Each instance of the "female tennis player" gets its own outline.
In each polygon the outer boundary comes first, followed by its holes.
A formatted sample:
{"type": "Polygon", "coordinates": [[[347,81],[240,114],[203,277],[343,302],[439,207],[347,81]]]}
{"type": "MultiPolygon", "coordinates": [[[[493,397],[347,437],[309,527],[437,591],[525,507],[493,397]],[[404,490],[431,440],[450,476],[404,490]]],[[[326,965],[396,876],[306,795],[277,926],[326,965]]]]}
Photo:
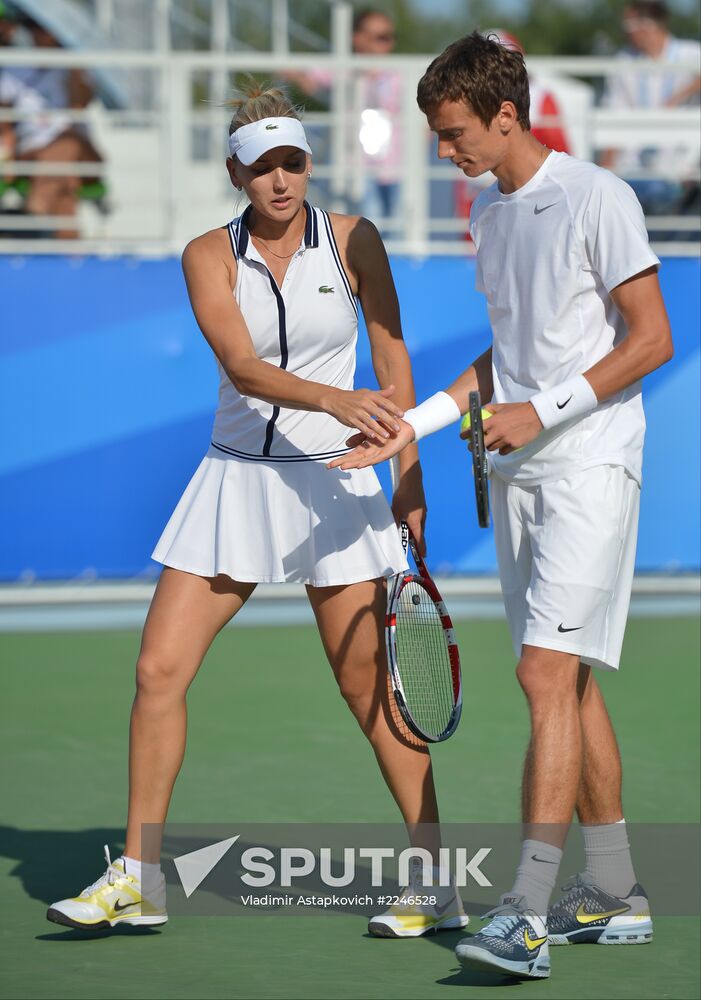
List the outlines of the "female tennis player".
{"type": "MultiPolygon", "coordinates": [[[[129,813],[124,856],[108,864],[106,873],[77,897],[56,902],[47,912],[50,920],[80,928],[165,923],[165,883],[159,867],[159,844],[142,845],[142,824],[163,824],[186,744],[186,693],[215,635],[243,606],[259,582],[304,582],[326,652],[342,694],[370,743],[415,845],[437,852],[436,836],[416,824],[438,824],[438,813],[428,748],[408,742],[392,720],[384,648],[385,580],[406,566],[394,519],[406,519],[417,539],[422,540],[425,505],[416,447],[403,450],[393,516],[373,470],[329,471],[325,464],[345,452],[349,427],[382,441],[398,426],[397,418],[414,403],[413,379],[401,331],[396,295],[385,251],[375,228],[366,219],[329,214],[305,202],[312,153],[294,108],[280,91],[255,89],[240,103],[230,127],[228,170],[233,184],[251,203],[238,219],[189,243],[182,260],[194,315],[219,364],[221,389],[210,446],[152,554],[164,566],[145,625],[137,672],[137,691],[131,716],[129,813]],[[353,389],[358,315],[356,297],[363,307],[379,390],[353,389]]],[[[468,922],[455,889],[435,889],[436,907],[398,907],[371,920],[372,933],[389,936],[417,936],[433,929],[462,927],[468,922]]]]}

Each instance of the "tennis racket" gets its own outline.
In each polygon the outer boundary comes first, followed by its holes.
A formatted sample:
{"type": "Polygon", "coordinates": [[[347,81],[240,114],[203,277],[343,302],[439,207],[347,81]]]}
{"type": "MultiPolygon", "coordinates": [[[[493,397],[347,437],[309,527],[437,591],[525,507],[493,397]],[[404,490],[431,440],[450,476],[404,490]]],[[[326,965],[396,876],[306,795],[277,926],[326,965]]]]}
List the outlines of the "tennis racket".
{"type": "MultiPolygon", "coordinates": [[[[395,701],[405,723],[414,735],[429,744],[444,741],[455,732],[461,716],[462,698],[460,659],[452,622],[438,590],[429,573],[407,524],[401,521],[400,534],[405,553],[410,548],[418,573],[404,572],[395,577],[389,590],[385,633],[389,672],[395,701]]],[[[396,456],[390,463],[393,491],[399,480],[399,465],[396,456]]]]}
{"type": "Polygon", "coordinates": [[[470,427],[471,431],[474,484],[478,522],[481,528],[488,528],[490,524],[490,518],[488,484],[488,466],[485,446],[480,393],[472,390],[469,395],[470,427]]]}

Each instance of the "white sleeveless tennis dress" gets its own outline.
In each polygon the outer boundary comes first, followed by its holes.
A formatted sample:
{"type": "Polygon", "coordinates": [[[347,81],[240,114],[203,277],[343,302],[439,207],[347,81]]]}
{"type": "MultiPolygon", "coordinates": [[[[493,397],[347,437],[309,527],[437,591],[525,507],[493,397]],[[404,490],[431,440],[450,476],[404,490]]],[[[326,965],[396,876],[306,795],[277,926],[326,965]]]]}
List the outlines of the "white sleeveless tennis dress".
{"type": "MultiPolygon", "coordinates": [[[[289,409],[238,393],[220,365],[219,399],[210,448],[183,494],[151,557],[165,565],[210,578],[223,573],[240,582],[299,582],[319,586],[341,585],[393,575],[407,566],[390,508],[373,470],[328,470],[325,463],[345,452],[349,429],[325,413],[289,409]]],[[[243,314],[259,358],[308,380],[353,390],[358,312],[326,212],[306,204],[306,228],[300,247],[290,262],[281,289],[254,246],[247,229],[250,208],[227,226],[238,270],[234,294],[243,314]]]]}

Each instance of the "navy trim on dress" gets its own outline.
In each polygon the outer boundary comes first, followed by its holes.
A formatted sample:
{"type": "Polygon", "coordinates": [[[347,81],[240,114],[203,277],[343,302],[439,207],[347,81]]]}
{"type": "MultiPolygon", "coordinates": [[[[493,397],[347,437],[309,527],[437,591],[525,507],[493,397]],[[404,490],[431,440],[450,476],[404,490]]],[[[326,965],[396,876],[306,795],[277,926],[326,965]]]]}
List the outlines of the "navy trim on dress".
{"type": "Polygon", "coordinates": [[[236,261],[238,259],[235,236],[234,237],[234,232],[233,221],[224,227],[227,231],[232,250],[233,255],[236,261]]]}
{"type": "Polygon", "coordinates": [[[272,456],[264,454],[260,454],[248,453],[219,444],[211,440],[211,446],[220,451],[241,458],[252,461],[290,463],[323,460],[339,457],[350,452],[349,448],[323,453],[313,453],[308,455],[292,456],[272,456]]]}
{"type": "Polygon", "coordinates": [[[245,255],[248,246],[249,238],[247,222],[252,210],[252,205],[249,205],[241,216],[238,223],[238,229],[237,246],[239,255],[245,255]]]}
{"type": "Polygon", "coordinates": [[[328,214],[322,210],[322,213],[327,232],[332,253],[341,276],[349,299],[356,315],[358,315],[358,306],[352,291],[350,283],[341,259],[328,214]]]}
{"type": "MultiPolygon", "coordinates": [[[[281,361],[279,367],[285,371],[288,363],[288,352],[285,303],[280,290],[272,274],[263,262],[275,298],[278,310],[279,341],[281,361]]],[[[306,213],[304,239],[303,241],[305,248],[315,248],[319,246],[318,222],[316,212],[305,200],[303,205],[306,213]]],[[[249,205],[238,220],[236,240],[232,240],[232,247],[242,256],[246,254],[249,242],[248,220],[252,211],[252,205],[249,205]]],[[[280,406],[273,405],[272,414],[266,427],[262,458],[270,457],[275,426],[280,413],[280,406]]]]}
{"type": "MultiPolygon", "coordinates": [[[[304,201],[303,206],[306,212],[305,227],[303,242],[304,248],[317,248],[319,244],[319,234],[317,214],[314,208],[304,201]]],[[[248,228],[248,223],[253,205],[249,205],[237,220],[235,241],[236,247],[235,253],[239,255],[245,255],[248,248],[250,235],[248,228]]],[[[232,228],[233,233],[233,222],[229,224],[232,228]]]]}
{"type": "Polygon", "coordinates": [[[318,223],[316,210],[305,201],[304,206],[307,212],[305,228],[304,244],[306,248],[316,248],[319,246],[318,223]]]}
{"type": "MultiPolygon", "coordinates": [[[[268,268],[266,267],[271,287],[276,299],[278,309],[279,329],[279,341],[281,359],[279,367],[283,370],[287,369],[288,359],[288,351],[286,327],[286,315],[285,304],[276,282],[268,268]]],[[[279,405],[274,405],[271,417],[266,428],[265,441],[263,451],[263,456],[269,456],[272,444],[274,428],[280,413],[279,405]]]]}

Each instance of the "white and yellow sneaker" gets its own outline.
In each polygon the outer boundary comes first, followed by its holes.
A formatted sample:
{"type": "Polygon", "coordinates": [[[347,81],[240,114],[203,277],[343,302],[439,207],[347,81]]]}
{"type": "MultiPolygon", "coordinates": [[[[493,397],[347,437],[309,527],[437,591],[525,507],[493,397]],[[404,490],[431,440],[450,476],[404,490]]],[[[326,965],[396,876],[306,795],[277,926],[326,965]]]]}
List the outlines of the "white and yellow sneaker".
{"type": "Polygon", "coordinates": [[[163,924],[167,921],[165,879],[161,873],[154,887],[149,886],[148,898],[143,896],[140,880],[125,871],[125,861],[121,858],[112,863],[107,845],[105,845],[106,871],[99,879],[81,892],[77,897],[64,899],[51,905],[47,912],[47,920],[79,929],[91,930],[112,928],[119,924],[147,926],[163,924]]]}
{"type": "Polygon", "coordinates": [[[461,899],[455,886],[424,886],[422,880],[422,867],[420,862],[412,866],[409,886],[401,891],[399,898],[386,912],[371,918],[368,925],[368,931],[372,936],[403,938],[417,937],[430,932],[461,929],[468,925],[469,917],[465,914],[461,899]]]}

